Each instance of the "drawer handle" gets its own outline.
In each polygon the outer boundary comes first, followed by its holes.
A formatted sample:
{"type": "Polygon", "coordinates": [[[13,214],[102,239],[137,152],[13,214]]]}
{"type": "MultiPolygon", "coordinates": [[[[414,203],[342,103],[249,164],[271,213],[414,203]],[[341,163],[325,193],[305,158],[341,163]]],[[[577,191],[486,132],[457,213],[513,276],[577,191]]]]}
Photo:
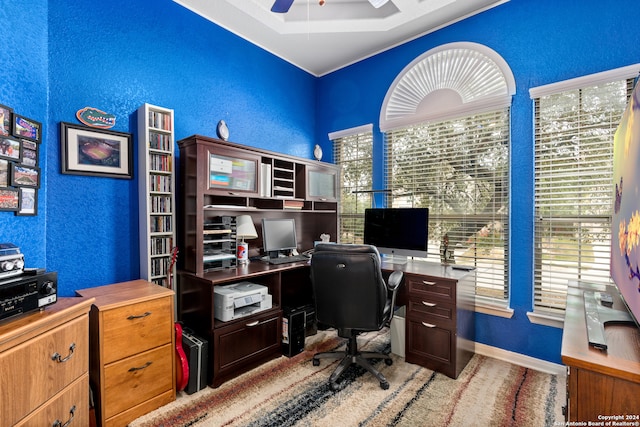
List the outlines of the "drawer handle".
{"type": "Polygon", "coordinates": [[[422,301],[422,304],[428,307],[434,307],[438,304],[435,303],[432,303],[424,301],[422,301]]]}
{"type": "Polygon", "coordinates": [[[437,326],[434,324],[427,323],[425,322],[421,322],[423,326],[430,328],[434,328],[437,326]]]}
{"type": "Polygon", "coordinates": [[[436,282],[431,281],[427,281],[425,280],[421,282],[426,285],[432,286],[436,285],[436,282]]]}
{"type": "Polygon", "coordinates": [[[150,366],[152,363],[151,361],[147,361],[143,366],[139,367],[133,367],[129,368],[128,372],[133,372],[135,371],[142,370],[150,366]]]}
{"type": "Polygon", "coordinates": [[[131,315],[127,317],[128,320],[132,320],[146,317],[152,314],[152,313],[148,311],[140,315],[131,315]]]}
{"type": "Polygon", "coordinates": [[[75,343],[72,343],[69,348],[69,354],[65,357],[63,358],[58,352],[54,353],[50,358],[58,363],[62,363],[66,362],[71,358],[74,353],[76,345],[75,343]]]}
{"type": "Polygon", "coordinates": [[[248,327],[253,327],[258,325],[261,323],[258,321],[254,321],[256,322],[252,322],[245,325],[248,327]]]}
{"type": "Polygon", "coordinates": [[[53,423],[51,427],[68,427],[71,423],[73,420],[75,415],[76,407],[74,404],[70,409],[69,414],[70,412],[70,416],[68,420],[64,424],[60,421],[56,419],[53,423]]]}

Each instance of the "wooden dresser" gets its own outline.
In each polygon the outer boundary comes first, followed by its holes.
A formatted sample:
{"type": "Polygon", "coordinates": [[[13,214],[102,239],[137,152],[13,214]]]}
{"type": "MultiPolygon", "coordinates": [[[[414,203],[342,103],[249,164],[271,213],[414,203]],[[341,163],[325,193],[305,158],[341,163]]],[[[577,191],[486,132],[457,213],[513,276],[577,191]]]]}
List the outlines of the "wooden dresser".
{"type": "Polygon", "coordinates": [[[583,291],[587,290],[610,293],[614,300],[613,309],[626,310],[617,292],[613,287],[579,282],[569,287],[568,291],[561,352],[563,363],[568,366],[567,389],[568,410],[567,415],[569,422],[597,423],[605,421],[612,421],[632,423],[627,425],[637,425],[640,421],[640,331],[635,324],[608,324],[605,328],[605,337],[608,347],[606,352],[589,346],[588,341],[584,307],[583,291]]]}
{"type": "Polygon", "coordinates": [[[95,299],[90,314],[90,370],[91,386],[94,394],[98,424],[104,426],[125,426],[130,421],[174,400],[176,395],[175,378],[174,291],[143,280],[137,280],[76,291],[79,295],[95,299]]]}
{"type": "Polygon", "coordinates": [[[0,322],[0,426],[41,426],[64,425],[71,420],[70,425],[89,426],[89,329],[88,314],[93,298],[59,298],[58,302],[42,311],[38,311],[0,322]]]}

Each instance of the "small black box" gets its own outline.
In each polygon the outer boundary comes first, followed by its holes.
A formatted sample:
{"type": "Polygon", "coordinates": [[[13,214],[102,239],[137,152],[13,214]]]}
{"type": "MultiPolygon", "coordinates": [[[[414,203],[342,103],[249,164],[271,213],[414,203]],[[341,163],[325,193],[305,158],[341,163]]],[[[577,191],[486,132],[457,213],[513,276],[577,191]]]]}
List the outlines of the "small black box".
{"type": "Polygon", "coordinates": [[[198,337],[191,330],[184,328],[182,336],[182,346],[188,361],[189,369],[189,379],[184,391],[188,394],[192,394],[206,387],[207,383],[208,349],[208,342],[202,338],[198,337]]]}
{"type": "Polygon", "coordinates": [[[283,313],[282,330],[282,351],[285,356],[291,357],[304,351],[306,322],[306,314],[304,310],[298,309],[285,308],[283,313]]]}

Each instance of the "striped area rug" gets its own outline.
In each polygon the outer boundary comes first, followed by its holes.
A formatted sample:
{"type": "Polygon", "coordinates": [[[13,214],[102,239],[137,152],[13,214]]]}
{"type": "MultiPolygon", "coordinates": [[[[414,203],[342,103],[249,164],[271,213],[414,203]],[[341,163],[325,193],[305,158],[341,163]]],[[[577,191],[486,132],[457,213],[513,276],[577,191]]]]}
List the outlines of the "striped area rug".
{"type": "MultiPolygon", "coordinates": [[[[310,361],[316,351],[326,351],[343,346],[343,340],[336,337],[334,331],[320,331],[316,336],[307,338],[306,351],[292,358],[280,357],[214,389],[207,388],[190,396],[180,392],[176,401],[132,422],[131,427],[161,426],[166,427],[243,426],[247,427],[286,426],[548,426],[564,424],[562,409],[565,391],[565,377],[543,373],[476,354],[456,380],[416,365],[405,363],[403,358],[394,355],[394,364],[388,367],[381,361],[375,366],[383,372],[390,384],[389,390],[382,390],[377,380],[362,368],[350,368],[343,376],[344,388],[332,392],[327,381],[337,362],[322,360],[320,367],[314,367],[310,361]]],[[[361,335],[359,342],[360,348],[372,350],[389,349],[389,333],[384,332],[361,335]]]]}

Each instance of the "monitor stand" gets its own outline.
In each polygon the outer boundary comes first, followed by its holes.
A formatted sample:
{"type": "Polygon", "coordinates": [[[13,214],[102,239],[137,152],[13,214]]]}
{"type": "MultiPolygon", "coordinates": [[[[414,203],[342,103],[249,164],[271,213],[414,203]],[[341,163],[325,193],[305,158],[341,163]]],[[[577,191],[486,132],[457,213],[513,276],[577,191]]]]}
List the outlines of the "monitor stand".
{"type": "Polygon", "coordinates": [[[381,254],[382,260],[382,261],[387,262],[393,264],[397,264],[402,265],[407,264],[408,260],[408,257],[394,254],[381,254]]]}
{"type": "Polygon", "coordinates": [[[588,339],[589,345],[602,350],[607,350],[606,340],[604,334],[604,324],[608,322],[625,323],[634,322],[631,316],[627,311],[623,311],[601,306],[596,297],[597,292],[593,291],[584,291],[583,295],[588,339]]]}

